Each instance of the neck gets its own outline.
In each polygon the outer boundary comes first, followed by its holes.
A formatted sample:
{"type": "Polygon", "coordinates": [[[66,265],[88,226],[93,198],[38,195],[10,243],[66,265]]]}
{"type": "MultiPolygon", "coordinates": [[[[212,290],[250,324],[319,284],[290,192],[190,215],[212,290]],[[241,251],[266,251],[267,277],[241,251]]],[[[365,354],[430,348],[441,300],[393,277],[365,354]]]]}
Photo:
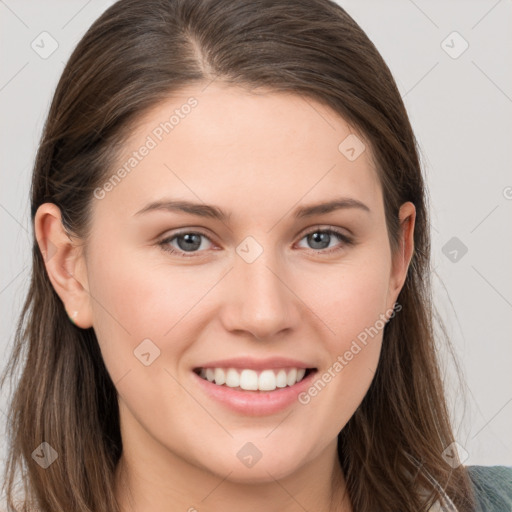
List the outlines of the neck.
{"type": "Polygon", "coordinates": [[[257,510],[278,510],[282,512],[302,512],[306,510],[314,510],[318,512],[352,512],[350,501],[346,492],[345,479],[336,453],[336,445],[333,441],[321,455],[289,475],[278,480],[269,476],[268,481],[255,483],[238,482],[230,480],[230,475],[217,475],[173,455],[165,454],[165,466],[149,457],[139,457],[128,448],[123,454],[116,470],[116,495],[120,508],[120,512],[145,512],[149,509],[153,512],[198,512],[206,509],[210,512],[247,512],[257,510]]]}

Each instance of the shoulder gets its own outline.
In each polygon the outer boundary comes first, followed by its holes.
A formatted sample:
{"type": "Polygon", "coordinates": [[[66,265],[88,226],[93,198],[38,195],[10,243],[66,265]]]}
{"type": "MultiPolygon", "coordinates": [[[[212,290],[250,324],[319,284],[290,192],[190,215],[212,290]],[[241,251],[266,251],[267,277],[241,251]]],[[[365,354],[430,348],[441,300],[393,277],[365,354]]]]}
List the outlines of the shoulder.
{"type": "Polygon", "coordinates": [[[482,511],[487,512],[512,511],[512,466],[481,466],[475,465],[465,467],[472,481],[475,491],[476,497],[482,511]]]}

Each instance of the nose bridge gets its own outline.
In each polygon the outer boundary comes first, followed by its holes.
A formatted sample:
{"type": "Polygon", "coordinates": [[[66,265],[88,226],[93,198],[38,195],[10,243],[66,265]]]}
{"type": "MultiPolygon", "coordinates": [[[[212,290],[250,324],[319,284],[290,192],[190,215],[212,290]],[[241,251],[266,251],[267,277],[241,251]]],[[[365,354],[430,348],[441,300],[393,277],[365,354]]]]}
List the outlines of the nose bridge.
{"type": "Polygon", "coordinates": [[[292,325],[294,318],[293,310],[294,306],[293,295],[288,288],[287,282],[286,268],[275,247],[271,244],[269,235],[265,238],[265,242],[261,243],[253,236],[247,236],[236,248],[237,253],[231,278],[231,282],[234,289],[231,306],[232,310],[231,327],[241,330],[249,331],[259,339],[271,336],[292,325]]]}

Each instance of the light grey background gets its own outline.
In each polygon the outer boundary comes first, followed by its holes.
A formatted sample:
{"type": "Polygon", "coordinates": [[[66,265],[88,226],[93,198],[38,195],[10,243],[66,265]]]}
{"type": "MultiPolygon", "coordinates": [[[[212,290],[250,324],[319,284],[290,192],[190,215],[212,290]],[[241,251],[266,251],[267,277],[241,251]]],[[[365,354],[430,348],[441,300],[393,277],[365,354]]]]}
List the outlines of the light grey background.
{"type": "MultiPolygon", "coordinates": [[[[463,417],[463,402],[448,358],[445,367],[456,438],[464,451],[459,453],[465,464],[512,465],[512,268],[512,152],[512,0],[372,0],[339,0],[366,32],[384,57],[396,79],[418,139],[432,207],[432,246],[434,265],[435,302],[447,326],[468,384],[467,409],[463,417]]],[[[28,192],[36,149],[53,92],[69,54],[91,23],[113,2],[97,0],[81,1],[54,1],[0,0],[0,83],[1,129],[0,251],[0,370],[3,366],[12,341],[16,320],[29,283],[31,231],[28,192]],[[42,58],[30,45],[51,50],[51,40],[40,33],[47,31],[59,46],[48,58],[42,58]]],[[[6,407],[5,396],[0,397],[0,458],[5,452],[3,424],[6,407]]]]}

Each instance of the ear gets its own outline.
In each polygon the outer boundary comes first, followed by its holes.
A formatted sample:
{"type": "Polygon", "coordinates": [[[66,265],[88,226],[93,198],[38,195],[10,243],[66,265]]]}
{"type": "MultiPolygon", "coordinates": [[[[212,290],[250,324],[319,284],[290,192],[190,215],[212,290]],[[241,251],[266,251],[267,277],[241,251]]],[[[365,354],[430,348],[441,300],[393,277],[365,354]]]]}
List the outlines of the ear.
{"type": "Polygon", "coordinates": [[[38,209],[35,216],[34,225],[35,235],[45,263],[46,270],[53,287],[63,303],[68,315],[77,326],[85,329],[92,326],[92,317],[91,300],[88,290],[87,275],[85,261],[82,251],[82,246],[74,242],[63,226],[60,209],[54,203],[44,203],[38,209]]]}
{"type": "Polygon", "coordinates": [[[405,282],[408,270],[414,251],[414,231],[416,215],[416,210],[413,202],[405,202],[400,208],[399,213],[400,233],[399,246],[393,256],[392,263],[392,269],[388,291],[388,308],[392,309],[405,282]]]}

